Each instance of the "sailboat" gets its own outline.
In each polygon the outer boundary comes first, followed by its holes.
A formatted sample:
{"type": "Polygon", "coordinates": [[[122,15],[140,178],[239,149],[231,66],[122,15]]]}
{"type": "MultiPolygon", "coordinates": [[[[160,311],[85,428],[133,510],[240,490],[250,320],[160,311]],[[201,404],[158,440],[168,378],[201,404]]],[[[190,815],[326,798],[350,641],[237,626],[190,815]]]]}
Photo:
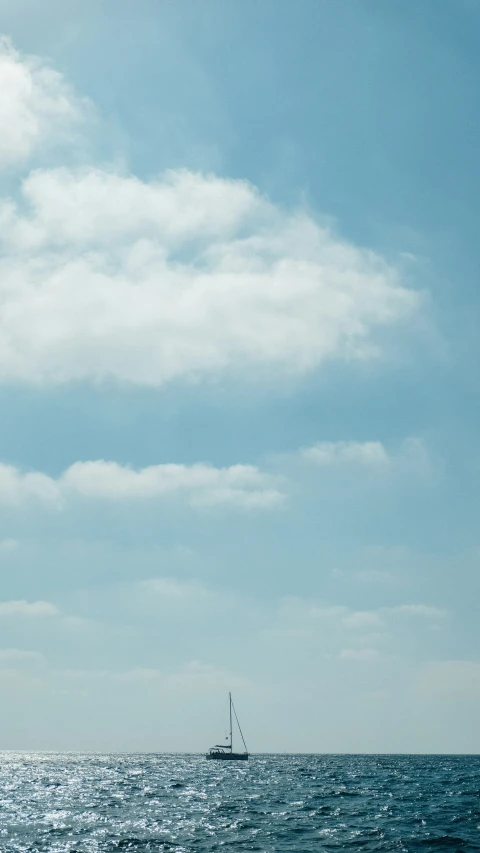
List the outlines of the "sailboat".
{"type": "Polygon", "coordinates": [[[229,693],[229,713],[230,727],[229,744],[223,745],[216,745],[210,749],[205,757],[210,760],[240,760],[244,761],[248,760],[249,756],[247,748],[240,725],[232,700],[231,693],[229,693]],[[233,752],[233,745],[232,710],[243,742],[245,752],[233,752]]]}

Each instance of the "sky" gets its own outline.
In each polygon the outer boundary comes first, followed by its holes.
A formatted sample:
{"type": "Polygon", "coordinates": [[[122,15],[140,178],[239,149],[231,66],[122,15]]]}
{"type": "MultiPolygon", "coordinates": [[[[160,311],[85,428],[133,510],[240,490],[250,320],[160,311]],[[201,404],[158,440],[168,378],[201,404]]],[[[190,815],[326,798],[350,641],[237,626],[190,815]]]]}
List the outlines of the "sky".
{"type": "Polygon", "coordinates": [[[0,594],[0,749],[201,752],[227,735],[229,689],[251,752],[479,752],[480,649],[478,606],[480,591],[479,296],[480,4],[474,0],[304,0],[298,2],[196,0],[0,0],[0,594]]]}

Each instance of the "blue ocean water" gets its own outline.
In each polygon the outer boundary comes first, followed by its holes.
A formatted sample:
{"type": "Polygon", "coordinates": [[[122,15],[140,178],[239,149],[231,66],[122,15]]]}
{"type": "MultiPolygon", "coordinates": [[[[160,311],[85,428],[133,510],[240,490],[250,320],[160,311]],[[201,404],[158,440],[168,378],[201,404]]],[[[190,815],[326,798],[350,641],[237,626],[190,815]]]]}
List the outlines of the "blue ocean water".
{"type": "Polygon", "coordinates": [[[253,756],[249,763],[208,762],[200,755],[104,755],[4,753],[0,755],[0,850],[60,853],[78,851],[168,851],[172,853],[209,853],[213,851],[300,851],[467,851],[480,850],[480,756],[368,756],[276,755],[253,756]]]}

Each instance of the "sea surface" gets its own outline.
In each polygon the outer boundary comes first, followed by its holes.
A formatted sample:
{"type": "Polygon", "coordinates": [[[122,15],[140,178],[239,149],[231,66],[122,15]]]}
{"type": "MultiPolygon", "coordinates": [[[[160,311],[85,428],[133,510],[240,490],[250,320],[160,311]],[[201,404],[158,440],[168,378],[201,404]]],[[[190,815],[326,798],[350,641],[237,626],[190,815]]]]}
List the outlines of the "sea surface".
{"type": "Polygon", "coordinates": [[[104,755],[0,753],[0,851],[48,851],[52,853],[68,851],[168,851],[172,853],[209,853],[213,851],[299,851],[480,851],[480,757],[446,756],[397,756],[273,755],[253,756],[249,763],[210,762],[198,755],[104,755]]]}

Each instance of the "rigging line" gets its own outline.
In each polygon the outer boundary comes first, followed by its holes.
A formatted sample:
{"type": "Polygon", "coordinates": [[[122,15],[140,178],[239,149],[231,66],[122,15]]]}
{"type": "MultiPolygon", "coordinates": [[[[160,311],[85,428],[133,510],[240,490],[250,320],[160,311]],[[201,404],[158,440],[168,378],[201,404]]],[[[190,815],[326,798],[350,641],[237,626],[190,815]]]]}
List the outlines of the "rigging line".
{"type": "Polygon", "coordinates": [[[245,750],[245,752],[249,752],[248,751],[242,731],[238,718],[233,701],[232,702],[232,706],[237,724],[239,729],[245,750]]]}

